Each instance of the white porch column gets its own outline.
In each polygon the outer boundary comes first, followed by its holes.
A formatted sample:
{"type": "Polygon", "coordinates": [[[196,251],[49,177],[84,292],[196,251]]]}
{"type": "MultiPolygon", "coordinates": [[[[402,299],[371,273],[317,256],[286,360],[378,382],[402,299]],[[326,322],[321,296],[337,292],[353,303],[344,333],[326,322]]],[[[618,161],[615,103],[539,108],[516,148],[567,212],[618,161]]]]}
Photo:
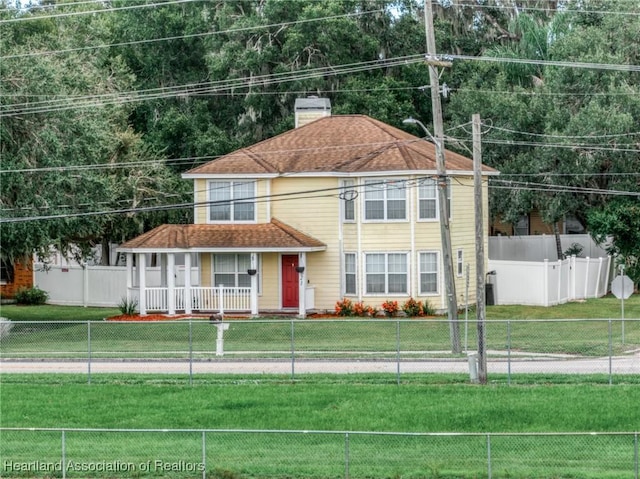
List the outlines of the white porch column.
{"type": "Polygon", "coordinates": [[[160,266],[160,279],[161,283],[160,283],[162,287],[167,287],[168,285],[168,275],[167,258],[168,258],[167,254],[161,254],[160,252],[159,256],[160,266]]]}
{"type": "Polygon", "coordinates": [[[185,262],[184,285],[184,300],[185,314],[191,314],[192,312],[191,284],[191,255],[188,251],[185,254],[185,262]]]}
{"type": "Polygon", "coordinates": [[[139,280],[139,309],[140,315],[147,315],[146,296],[146,255],[143,253],[139,254],[136,254],[137,261],[137,265],[139,280]]]}
{"type": "Polygon", "coordinates": [[[166,264],[167,295],[168,314],[174,315],[176,311],[175,300],[175,254],[172,252],[166,254],[167,259],[166,264]]]}
{"type": "Polygon", "coordinates": [[[127,304],[132,300],[131,296],[133,285],[133,253],[126,253],[126,266],[127,270],[126,275],[126,294],[127,304]]]}
{"type": "Polygon", "coordinates": [[[251,283],[251,295],[250,300],[251,314],[254,318],[258,316],[258,281],[257,270],[258,266],[257,255],[256,253],[251,253],[250,258],[250,268],[256,271],[256,274],[250,275],[251,283]]]}
{"type": "Polygon", "coordinates": [[[298,265],[304,269],[299,275],[299,318],[306,318],[306,286],[307,282],[306,259],[306,253],[302,252],[304,253],[299,253],[298,265]]]}

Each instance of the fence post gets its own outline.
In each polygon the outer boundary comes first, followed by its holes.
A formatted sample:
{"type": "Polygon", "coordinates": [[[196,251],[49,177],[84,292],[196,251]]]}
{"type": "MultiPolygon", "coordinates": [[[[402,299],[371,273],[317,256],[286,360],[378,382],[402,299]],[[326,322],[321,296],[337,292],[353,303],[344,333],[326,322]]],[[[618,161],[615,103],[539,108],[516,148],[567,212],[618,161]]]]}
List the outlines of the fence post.
{"type": "Polygon", "coordinates": [[[202,434],[202,463],[203,467],[202,472],[202,479],[206,479],[206,433],[203,429],[202,434]]]}
{"type": "Polygon", "coordinates": [[[88,366],[87,364],[88,372],[88,384],[91,384],[91,322],[87,320],[87,338],[88,360],[88,366]]]}
{"type": "Polygon", "coordinates": [[[636,431],[634,435],[634,451],[635,473],[635,479],[639,479],[639,455],[638,436],[638,432],[636,431]]]}
{"type": "Polygon", "coordinates": [[[507,355],[508,363],[507,361],[508,369],[507,375],[508,385],[512,384],[511,383],[511,321],[507,320],[507,355]]]}
{"type": "Polygon", "coordinates": [[[62,449],[61,454],[62,460],[61,464],[62,474],[62,479],[66,479],[66,439],[65,432],[64,428],[61,432],[61,445],[62,449]]]}
{"type": "Polygon", "coordinates": [[[608,337],[609,345],[609,385],[612,385],[612,321],[613,320],[609,319],[608,324],[608,333],[609,339],[608,337]]]}
{"type": "Polygon", "coordinates": [[[400,321],[396,319],[396,352],[397,374],[397,384],[400,385],[400,321]]]}
{"type": "Polygon", "coordinates": [[[295,378],[295,341],[294,326],[294,322],[292,318],[290,323],[291,329],[290,335],[291,337],[291,379],[294,380],[295,378]]]}
{"type": "Polygon", "coordinates": [[[193,384],[193,350],[192,327],[192,319],[190,319],[189,322],[189,383],[191,387],[193,384]]]}
{"type": "Polygon", "coordinates": [[[220,284],[218,291],[218,299],[219,313],[222,318],[224,317],[224,295],[223,291],[224,289],[224,285],[220,284]]]}
{"type": "Polygon", "coordinates": [[[348,479],[349,477],[350,454],[349,449],[349,434],[347,431],[345,434],[345,479],[348,479]]]}
{"type": "Polygon", "coordinates": [[[491,435],[487,433],[487,461],[488,479],[492,479],[491,455],[491,435]]]}

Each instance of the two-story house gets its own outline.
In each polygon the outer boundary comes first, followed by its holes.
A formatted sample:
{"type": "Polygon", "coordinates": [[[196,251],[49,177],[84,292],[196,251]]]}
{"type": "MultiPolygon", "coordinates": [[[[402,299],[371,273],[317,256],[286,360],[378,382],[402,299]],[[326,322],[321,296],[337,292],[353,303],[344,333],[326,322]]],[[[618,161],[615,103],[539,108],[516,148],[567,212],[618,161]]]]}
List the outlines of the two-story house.
{"type": "MultiPolygon", "coordinates": [[[[376,307],[388,299],[401,303],[409,298],[428,300],[435,309],[446,310],[436,182],[436,154],[434,144],[364,115],[331,115],[328,100],[310,98],[296,101],[296,128],[246,148],[231,153],[184,173],[183,178],[193,181],[195,223],[190,225],[163,225],[121,245],[119,250],[127,254],[129,292],[137,298],[141,315],[152,310],[176,312],[231,310],[253,313],[290,311],[303,316],[310,310],[333,310],[335,302],[345,297],[376,307]],[[162,287],[147,287],[145,271],[150,253],[160,254],[163,272],[162,287]],[[195,281],[186,273],[177,285],[174,273],[177,256],[189,272],[196,264],[199,280],[195,281]]],[[[457,290],[464,293],[466,267],[469,263],[471,279],[475,274],[475,240],[472,160],[447,150],[445,156],[449,182],[450,226],[457,290]]],[[[485,232],[488,227],[487,187],[484,181],[485,232]]],[[[475,288],[471,280],[470,301],[475,301],[475,288]]],[[[483,176],[498,173],[485,167],[483,176]]]]}

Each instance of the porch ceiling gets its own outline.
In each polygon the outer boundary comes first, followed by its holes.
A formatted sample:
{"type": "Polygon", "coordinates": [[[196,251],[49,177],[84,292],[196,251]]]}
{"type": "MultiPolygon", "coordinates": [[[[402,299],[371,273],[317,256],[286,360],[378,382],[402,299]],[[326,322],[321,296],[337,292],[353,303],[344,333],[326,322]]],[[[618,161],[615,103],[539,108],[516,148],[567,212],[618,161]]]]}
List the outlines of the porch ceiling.
{"type": "Polygon", "coordinates": [[[192,250],[209,251],[213,250],[260,251],[320,251],[326,249],[326,245],[320,241],[295,229],[276,219],[272,219],[271,223],[257,224],[195,224],[185,225],[165,224],[124,243],[117,249],[122,252],[136,252],[166,250],[192,250]]]}

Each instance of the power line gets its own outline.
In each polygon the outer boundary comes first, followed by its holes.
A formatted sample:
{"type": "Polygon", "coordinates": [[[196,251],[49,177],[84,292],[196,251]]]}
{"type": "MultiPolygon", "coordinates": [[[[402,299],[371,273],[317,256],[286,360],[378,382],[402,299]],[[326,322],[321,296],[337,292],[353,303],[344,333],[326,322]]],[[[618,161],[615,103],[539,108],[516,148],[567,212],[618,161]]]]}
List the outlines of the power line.
{"type": "Polygon", "coordinates": [[[522,58],[495,57],[483,56],[474,56],[466,55],[449,54],[440,56],[445,59],[452,59],[489,62],[526,64],[547,66],[571,68],[577,68],[614,71],[635,72],[640,72],[640,66],[629,64],[613,64],[595,63],[567,61],[534,60],[522,58]]]}
{"type": "Polygon", "coordinates": [[[44,113],[82,108],[97,107],[113,104],[119,104],[182,96],[186,97],[207,95],[213,93],[241,88],[265,87],[288,82],[310,79],[328,75],[333,76],[418,63],[423,61],[421,55],[402,57],[381,61],[377,60],[337,66],[318,67],[314,69],[290,72],[283,72],[253,77],[247,77],[231,80],[223,80],[192,85],[182,85],[173,87],[143,90],[143,95],[137,95],[137,91],[87,96],[79,99],[85,103],[65,105],[60,103],[67,100],[63,99],[48,101],[34,102],[38,105],[19,108],[20,105],[34,105],[32,104],[16,104],[0,105],[0,117],[8,117],[26,114],[44,113]]]}
{"type": "MultiPolygon", "coordinates": [[[[514,8],[519,12],[533,11],[548,12],[553,12],[557,14],[566,13],[583,14],[594,15],[592,14],[609,15],[621,15],[638,16],[640,13],[633,11],[598,10],[582,10],[570,9],[562,7],[555,9],[540,7],[532,7],[519,5],[514,8]]],[[[453,6],[477,9],[513,10],[514,6],[504,5],[493,5],[474,3],[458,3],[452,2],[448,4],[453,6]]]]}
{"type": "MultiPolygon", "coordinates": [[[[193,38],[198,38],[222,34],[229,34],[257,30],[262,30],[272,28],[278,28],[315,22],[360,16],[383,12],[383,10],[373,10],[337,15],[329,16],[271,24],[228,29],[227,30],[189,34],[151,39],[147,39],[116,43],[56,50],[31,52],[0,57],[0,60],[38,56],[45,55],[50,55],[115,47],[153,43],[157,42],[193,38]]],[[[191,2],[200,0],[181,0],[191,2]]]]}
{"type": "Polygon", "coordinates": [[[186,3],[190,3],[202,0],[167,0],[166,2],[154,3],[148,3],[136,5],[119,7],[113,7],[96,10],[86,11],[67,12],[58,14],[46,15],[23,16],[5,20],[0,20],[0,24],[4,24],[36,20],[50,19],[64,17],[87,15],[91,15],[99,13],[109,13],[117,11],[145,8],[152,8],[161,6],[186,3]]]}

